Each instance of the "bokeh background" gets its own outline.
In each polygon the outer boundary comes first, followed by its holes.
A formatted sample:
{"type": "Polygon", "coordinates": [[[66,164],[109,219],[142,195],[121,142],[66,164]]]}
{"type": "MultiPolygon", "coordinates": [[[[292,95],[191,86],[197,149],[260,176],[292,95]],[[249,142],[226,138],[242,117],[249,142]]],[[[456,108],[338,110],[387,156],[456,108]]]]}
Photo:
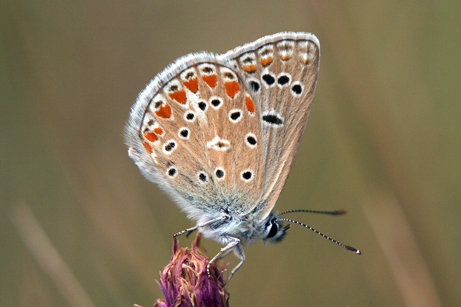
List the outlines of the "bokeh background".
{"type": "MultiPolygon", "coordinates": [[[[229,285],[232,306],[461,306],[461,154],[461,75],[461,1],[118,1],[96,0],[66,1],[4,1],[0,4],[0,207],[0,306],[130,306],[135,303],[150,307],[162,295],[154,279],[171,257],[172,234],[193,225],[169,198],[142,177],[123,144],[122,131],[132,104],[146,83],[176,58],[191,52],[206,50],[221,53],[263,36],[289,30],[316,33],[321,43],[321,68],[313,109],[292,171],[276,207],[278,211],[291,209],[348,210],[347,216],[337,217],[301,214],[292,216],[334,238],[364,251],[362,256],[355,255],[294,224],[282,245],[265,246],[261,243],[246,248],[247,261],[229,285]]],[[[208,240],[203,242],[212,257],[220,246],[208,240]]],[[[181,246],[190,246],[191,238],[180,237],[181,246]]],[[[230,255],[231,267],[239,261],[230,255]]]]}

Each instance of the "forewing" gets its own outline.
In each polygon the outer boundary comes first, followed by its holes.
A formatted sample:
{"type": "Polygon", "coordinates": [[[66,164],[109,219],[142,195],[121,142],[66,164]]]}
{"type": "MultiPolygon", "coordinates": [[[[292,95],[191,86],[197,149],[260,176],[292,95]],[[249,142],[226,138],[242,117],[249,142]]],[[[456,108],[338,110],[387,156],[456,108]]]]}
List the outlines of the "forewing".
{"type": "Polygon", "coordinates": [[[167,191],[190,216],[196,219],[202,217],[204,213],[211,215],[227,214],[241,214],[260,199],[263,182],[263,162],[261,129],[259,111],[240,75],[217,59],[212,54],[201,53],[187,56],[178,60],[153,79],[134,104],[126,129],[126,142],[129,147],[129,153],[147,179],[158,184],[163,190],[167,191]]]}
{"type": "Polygon", "coordinates": [[[261,127],[263,139],[263,167],[265,171],[261,198],[252,212],[260,216],[255,218],[263,219],[270,213],[286,181],[301,139],[311,107],[319,68],[320,46],[318,40],[314,35],[307,33],[299,33],[285,32],[261,38],[252,43],[239,47],[220,56],[219,59],[228,63],[239,71],[260,110],[261,127]]]}

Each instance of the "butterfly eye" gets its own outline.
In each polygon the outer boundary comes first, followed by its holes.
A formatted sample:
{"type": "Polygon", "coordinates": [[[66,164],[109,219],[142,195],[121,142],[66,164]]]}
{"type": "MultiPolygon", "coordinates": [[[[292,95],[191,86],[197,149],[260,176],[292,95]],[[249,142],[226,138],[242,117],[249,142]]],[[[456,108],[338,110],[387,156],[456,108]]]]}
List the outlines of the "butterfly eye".
{"type": "Polygon", "coordinates": [[[286,231],[289,227],[282,227],[282,226],[277,218],[273,215],[272,216],[272,217],[268,219],[265,225],[265,231],[266,235],[263,239],[265,243],[277,243],[283,240],[286,235],[286,231]]]}
{"type": "Polygon", "coordinates": [[[273,238],[278,232],[278,225],[275,221],[275,219],[272,219],[270,222],[270,227],[271,227],[269,232],[267,236],[267,238],[273,238]]]}

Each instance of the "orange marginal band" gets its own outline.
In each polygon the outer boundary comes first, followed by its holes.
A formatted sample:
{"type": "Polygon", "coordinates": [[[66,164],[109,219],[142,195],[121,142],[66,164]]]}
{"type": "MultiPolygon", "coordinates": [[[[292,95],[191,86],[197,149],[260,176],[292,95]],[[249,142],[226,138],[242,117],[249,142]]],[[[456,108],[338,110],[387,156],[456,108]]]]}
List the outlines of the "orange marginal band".
{"type": "Polygon", "coordinates": [[[194,93],[196,93],[198,90],[198,78],[196,77],[186,81],[183,81],[184,86],[185,86],[191,91],[194,93]]]}
{"type": "Polygon", "coordinates": [[[247,95],[245,100],[246,106],[249,112],[254,113],[255,111],[255,105],[253,101],[250,96],[247,95]]]}
{"type": "Polygon", "coordinates": [[[231,97],[232,98],[234,98],[236,94],[240,91],[240,87],[237,81],[227,81],[229,82],[225,82],[225,87],[227,95],[231,97]]]}
{"type": "Polygon", "coordinates": [[[164,131],[161,127],[157,127],[153,129],[153,132],[158,135],[163,135],[164,131]]]}
{"type": "Polygon", "coordinates": [[[288,54],[282,54],[281,57],[282,60],[285,61],[286,61],[292,58],[292,56],[288,54]]]}
{"type": "Polygon", "coordinates": [[[151,152],[153,151],[151,146],[146,142],[142,143],[144,144],[144,146],[149,153],[153,153],[151,152]]]}
{"type": "Polygon", "coordinates": [[[273,57],[271,56],[268,57],[259,59],[261,60],[260,61],[263,66],[266,66],[272,63],[273,59],[273,57]]]}
{"type": "Polygon", "coordinates": [[[157,135],[155,133],[149,132],[147,133],[145,133],[144,136],[147,140],[153,143],[154,142],[158,139],[157,135]]]}
{"type": "Polygon", "coordinates": [[[244,65],[242,66],[245,71],[249,73],[252,73],[256,71],[257,67],[257,65],[255,64],[251,64],[247,65],[244,65]]]}
{"type": "Polygon", "coordinates": [[[214,88],[217,84],[217,75],[215,74],[211,75],[203,75],[202,78],[211,88],[214,88]]]}
{"type": "Polygon", "coordinates": [[[155,114],[159,117],[165,119],[167,119],[171,117],[171,108],[168,103],[167,105],[166,102],[164,105],[160,106],[159,110],[155,111],[155,114]]]}
{"type": "Polygon", "coordinates": [[[182,89],[168,94],[171,99],[173,99],[182,104],[185,104],[187,100],[186,93],[184,89],[182,89]]]}

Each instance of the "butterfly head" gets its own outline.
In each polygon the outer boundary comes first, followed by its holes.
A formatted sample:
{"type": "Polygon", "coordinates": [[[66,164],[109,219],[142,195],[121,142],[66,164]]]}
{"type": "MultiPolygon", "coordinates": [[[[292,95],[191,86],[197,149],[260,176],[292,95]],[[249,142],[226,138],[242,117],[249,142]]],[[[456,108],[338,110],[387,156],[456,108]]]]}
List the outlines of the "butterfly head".
{"type": "Polygon", "coordinates": [[[278,243],[282,241],[285,237],[287,233],[285,232],[289,229],[290,225],[283,226],[283,224],[278,219],[278,214],[276,213],[271,213],[266,219],[264,225],[264,231],[262,239],[263,239],[264,243],[268,244],[273,243],[278,243]]]}

